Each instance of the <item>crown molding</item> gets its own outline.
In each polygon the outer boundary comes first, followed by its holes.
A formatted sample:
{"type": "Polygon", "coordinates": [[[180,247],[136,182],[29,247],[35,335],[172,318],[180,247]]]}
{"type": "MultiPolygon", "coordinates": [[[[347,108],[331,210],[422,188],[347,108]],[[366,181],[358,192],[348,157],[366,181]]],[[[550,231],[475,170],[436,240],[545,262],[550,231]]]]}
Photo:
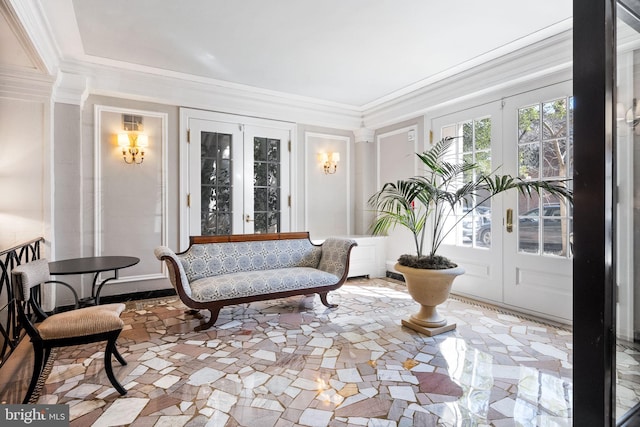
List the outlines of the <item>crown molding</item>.
{"type": "Polygon", "coordinates": [[[51,96],[54,81],[53,77],[44,74],[39,71],[13,67],[0,66],[0,97],[5,98],[24,100],[29,101],[44,102],[49,100],[51,96]]]}
{"type": "Polygon", "coordinates": [[[402,121],[449,105],[467,100],[493,96],[492,101],[496,93],[502,97],[510,95],[509,90],[517,86],[517,92],[527,91],[527,83],[538,82],[542,79],[557,80],[570,80],[572,76],[572,30],[567,30],[538,42],[463,71],[449,77],[440,79],[411,92],[380,104],[363,110],[364,126],[370,128],[378,128],[402,121]]]}
{"type": "MultiPolygon", "coordinates": [[[[571,46],[572,40],[571,21],[562,22],[535,35],[534,44],[532,36],[522,39],[440,74],[426,79],[389,96],[363,106],[353,106],[304,97],[227,82],[84,55],[73,59],[59,60],[59,53],[38,2],[19,0],[0,0],[0,9],[16,27],[21,40],[40,71],[58,76],[54,91],[54,101],[81,105],[88,93],[126,98],[277,120],[293,121],[298,123],[361,132],[359,128],[375,129],[426,113],[450,104],[507,92],[510,88],[547,77],[571,79],[571,46]]],[[[0,92],[14,93],[20,87],[13,78],[6,82],[0,81],[0,92]]],[[[35,92],[40,96],[45,93],[51,95],[51,88],[39,85],[35,92]]],[[[360,138],[368,142],[370,135],[365,132],[360,138]]],[[[26,96],[33,96],[29,87],[26,96]]]]}
{"type": "Polygon", "coordinates": [[[369,143],[374,141],[375,133],[375,129],[369,128],[361,127],[359,128],[354,130],[355,142],[357,143],[362,142],[369,143]]]}
{"type": "Polygon", "coordinates": [[[40,72],[52,75],[56,74],[59,56],[59,52],[53,41],[54,39],[51,34],[43,14],[38,4],[34,1],[16,0],[0,0],[0,13],[2,13],[10,24],[13,30],[25,51],[35,66],[40,72]]]}
{"type": "Polygon", "coordinates": [[[176,73],[161,73],[140,67],[136,69],[124,68],[117,66],[81,60],[65,60],[60,63],[61,70],[67,74],[87,77],[89,94],[112,96],[213,111],[277,120],[293,121],[298,123],[349,130],[360,127],[362,116],[358,108],[271,91],[204,78],[176,73]]]}
{"type": "Polygon", "coordinates": [[[53,95],[54,102],[58,103],[62,103],[82,106],[89,94],[88,87],[88,81],[86,77],[81,75],[59,72],[55,84],[53,95]]]}

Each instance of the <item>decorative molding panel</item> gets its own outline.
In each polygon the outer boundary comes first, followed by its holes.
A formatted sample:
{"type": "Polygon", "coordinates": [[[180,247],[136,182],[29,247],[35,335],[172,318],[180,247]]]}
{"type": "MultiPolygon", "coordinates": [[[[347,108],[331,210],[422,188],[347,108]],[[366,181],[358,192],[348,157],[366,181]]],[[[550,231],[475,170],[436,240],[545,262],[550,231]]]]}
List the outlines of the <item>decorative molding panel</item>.
{"type": "Polygon", "coordinates": [[[313,238],[325,238],[331,235],[348,235],[352,233],[353,203],[351,195],[351,179],[352,175],[351,160],[351,138],[345,136],[311,132],[304,132],[304,174],[305,178],[304,197],[304,229],[311,232],[313,238]],[[326,176],[318,160],[318,150],[332,152],[336,151],[342,153],[337,172],[326,176]],[[317,233],[313,224],[313,214],[320,214],[323,218],[323,223],[331,225],[331,221],[335,221],[335,227],[330,228],[336,231],[317,233]]]}
{"type": "Polygon", "coordinates": [[[127,109],[96,105],[94,111],[95,117],[94,140],[94,164],[95,198],[94,204],[95,244],[95,256],[110,255],[138,256],[142,261],[137,265],[123,271],[124,275],[110,283],[118,283],[168,278],[165,267],[153,257],[153,247],[168,244],[168,202],[167,189],[168,161],[167,156],[168,134],[168,115],[164,113],[127,109]],[[122,131],[122,114],[133,114],[143,116],[145,123],[145,131],[149,136],[149,145],[145,151],[145,157],[142,164],[127,164],[123,161],[120,149],[115,142],[115,134],[122,131]],[[126,275],[132,270],[138,270],[137,274],[126,275]]]}

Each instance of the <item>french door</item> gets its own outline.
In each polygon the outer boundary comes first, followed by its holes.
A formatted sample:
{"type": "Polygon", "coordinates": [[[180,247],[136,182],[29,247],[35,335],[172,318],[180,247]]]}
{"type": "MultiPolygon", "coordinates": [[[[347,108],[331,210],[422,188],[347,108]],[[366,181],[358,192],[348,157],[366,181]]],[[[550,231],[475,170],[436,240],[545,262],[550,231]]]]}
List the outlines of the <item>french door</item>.
{"type": "MultiPolygon", "coordinates": [[[[268,121],[238,123],[237,117],[223,115],[230,121],[224,121],[198,117],[187,118],[189,132],[187,177],[188,235],[212,235],[266,233],[290,231],[290,143],[291,129],[270,126],[268,121]]],[[[221,116],[211,113],[216,119],[221,116]]]]}
{"type": "MultiPolygon", "coordinates": [[[[458,206],[459,210],[447,219],[447,228],[453,227],[455,231],[448,235],[440,249],[442,254],[454,260],[465,268],[465,274],[457,278],[453,288],[455,292],[491,301],[502,302],[503,296],[502,281],[502,228],[495,225],[501,223],[502,199],[498,197],[484,203],[477,209],[466,215],[467,210],[481,201],[478,194],[465,206],[458,206]]],[[[457,112],[434,120],[431,127],[439,137],[455,137],[450,161],[457,163],[463,159],[480,164],[485,173],[494,170],[502,163],[502,152],[496,149],[496,142],[500,140],[502,128],[500,102],[494,103],[457,112]]],[[[467,173],[465,179],[474,178],[467,173]]]]}
{"type": "MultiPolygon", "coordinates": [[[[572,261],[573,215],[572,206],[563,199],[544,193],[527,197],[515,192],[507,192],[505,196],[505,223],[510,208],[512,232],[504,232],[504,302],[561,321],[572,321],[572,280],[573,268],[572,261]]],[[[571,179],[573,174],[573,149],[572,126],[573,110],[572,85],[568,83],[552,86],[505,99],[504,108],[504,123],[505,127],[503,147],[508,173],[527,181],[539,181],[557,179],[571,179]]],[[[569,180],[565,184],[570,188],[573,183],[569,180]]]]}
{"type": "MultiPolygon", "coordinates": [[[[527,196],[511,191],[483,203],[473,213],[462,218],[469,206],[460,206],[456,216],[449,219],[452,224],[456,223],[455,232],[445,244],[442,252],[462,264],[468,272],[456,281],[454,292],[496,302],[558,321],[572,322],[572,262],[571,257],[572,221],[572,208],[565,201],[546,194],[527,196]]],[[[433,128],[437,135],[458,137],[452,156],[477,163],[483,171],[510,175],[530,181],[571,178],[572,165],[571,117],[572,113],[571,84],[558,84],[541,89],[510,97],[501,101],[434,119],[433,128]]],[[[482,194],[477,194],[470,206],[483,200],[482,194]]]]}

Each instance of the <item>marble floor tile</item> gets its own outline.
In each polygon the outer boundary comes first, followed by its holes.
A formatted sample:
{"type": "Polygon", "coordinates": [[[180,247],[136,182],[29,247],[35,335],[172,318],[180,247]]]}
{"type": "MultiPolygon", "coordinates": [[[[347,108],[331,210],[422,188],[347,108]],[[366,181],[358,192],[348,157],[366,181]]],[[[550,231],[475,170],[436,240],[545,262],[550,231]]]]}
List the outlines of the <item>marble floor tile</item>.
{"type": "Polygon", "coordinates": [[[113,402],[102,414],[91,427],[109,427],[132,423],[147,404],[150,399],[142,398],[121,398],[113,402]]]}
{"type": "MultiPolygon", "coordinates": [[[[226,307],[221,311],[217,326],[201,333],[192,330],[202,319],[186,312],[186,308],[175,296],[148,302],[131,302],[121,316],[127,327],[118,340],[118,346],[129,365],[114,364],[114,372],[128,390],[127,396],[119,396],[104,375],[99,344],[67,348],[59,351],[39,402],[69,404],[74,425],[193,426],[380,426],[535,425],[572,425],[571,329],[543,324],[484,305],[453,297],[439,307],[440,313],[457,321],[457,329],[432,338],[402,327],[400,321],[418,310],[403,284],[390,279],[355,279],[330,294],[330,300],[339,306],[331,311],[321,304],[318,297],[295,297],[226,307]]],[[[634,403],[640,395],[632,386],[640,359],[640,352],[621,350],[619,358],[627,369],[618,374],[626,392],[619,394],[619,405],[634,403]]]]}

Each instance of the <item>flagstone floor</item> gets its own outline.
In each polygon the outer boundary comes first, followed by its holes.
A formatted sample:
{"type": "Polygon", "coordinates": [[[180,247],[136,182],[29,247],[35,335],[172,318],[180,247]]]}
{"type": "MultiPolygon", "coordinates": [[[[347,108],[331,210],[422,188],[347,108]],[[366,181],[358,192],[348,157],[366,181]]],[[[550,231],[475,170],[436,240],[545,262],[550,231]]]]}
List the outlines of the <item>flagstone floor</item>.
{"type": "Polygon", "coordinates": [[[328,297],[340,306],[332,311],[320,304],[318,297],[296,297],[223,308],[215,328],[200,333],[192,330],[201,320],[187,313],[177,297],[151,303],[134,302],[122,316],[127,324],[117,344],[128,364],[122,367],[114,360],[115,373],[129,393],[121,398],[114,390],[103,372],[101,345],[72,347],[60,350],[37,403],[69,404],[72,426],[367,426],[571,426],[572,414],[572,335],[570,330],[540,323],[454,298],[443,304],[441,312],[458,325],[456,330],[431,338],[402,327],[400,322],[418,309],[403,285],[390,279],[352,280],[328,297]]]}

